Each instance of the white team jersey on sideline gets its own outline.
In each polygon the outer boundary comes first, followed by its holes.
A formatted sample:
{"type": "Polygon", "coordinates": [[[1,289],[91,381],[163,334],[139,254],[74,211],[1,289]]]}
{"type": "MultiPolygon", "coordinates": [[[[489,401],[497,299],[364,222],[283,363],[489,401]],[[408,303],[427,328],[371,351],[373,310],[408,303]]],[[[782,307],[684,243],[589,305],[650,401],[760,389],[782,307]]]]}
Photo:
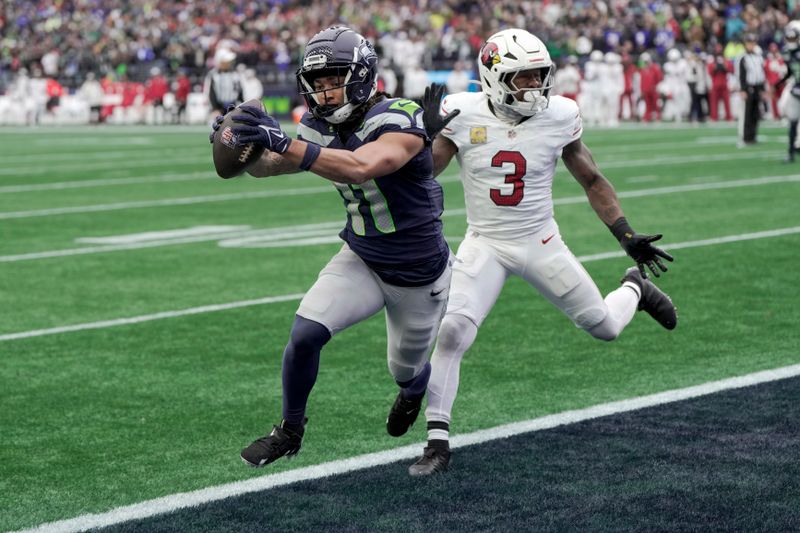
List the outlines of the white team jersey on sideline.
{"type": "Polygon", "coordinates": [[[462,111],[441,133],[457,145],[465,198],[468,224],[471,230],[499,239],[510,240],[533,234],[543,227],[553,216],[552,183],[557,162],[561,155],[563,147],[580,138],[582,133],[582,122],[577,104],[572,100],[559,96],[552,96],[547,109],[514,126],[499,120],[491,111],[484,92],[450,94],[443,100],[440,112],[444,115],[458,108],[462,111]]]}

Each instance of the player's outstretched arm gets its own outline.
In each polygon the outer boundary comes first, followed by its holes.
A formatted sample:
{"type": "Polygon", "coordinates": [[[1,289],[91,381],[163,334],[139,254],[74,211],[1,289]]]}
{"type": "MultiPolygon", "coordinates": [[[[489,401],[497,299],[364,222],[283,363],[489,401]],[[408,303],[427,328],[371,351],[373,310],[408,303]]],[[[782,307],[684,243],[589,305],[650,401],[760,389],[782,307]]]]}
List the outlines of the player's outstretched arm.
{"type": "Polygon", "coordinates": [[[262,157],[261,161],[272,161],[275,166],[271,170],[278,168],[298,168],[302,170],[309,170],[329,180],[341,183],[358,184],[389,174],[401,168],[425,147],[423,138],[414,134],[398,132],[387,133],[353,151],[338,149],[323,148],[316,144],[301,140],[292,140],[281,128],[277,120],[257,108],[240,106],[247,114],[234,117],[234,121],[241,124],[233,129],[240,143],[255,143],[280,158],[262,157]]]}
{"type": "Polygon", "coordinates": [[[251,176],[259,178],[300,172],[301,169],[295,164],[289,161],[279,154],[269,151],[265,151],[259,160],[247,167],[247,171],[251,176]]]}
{"type": "Polygon", "coordinates": [[[390,174],[401,168],[424,148],[424,139],[414,134],[398,132],[387,133],[353,151],[339,149],[321,148],[317,145],[300,140],[294,141],[284,155],[285,159],[334,182],[350,184],[360,184],[373,179],[390,174]]]}
{"type": "Polygon", "coordinates": [[[663,238],[661,234],[651,235],[637,234],[627,222],[613,186],[602,174],[594,161],[588,148],[578,139],[563,148],[562,158],[568,170],[584,189],[591,205],[599,217],[609,228],[629,256],[634,259],[643,277],[647,277],[645,266],[657,277],[668,270],[661,259],[673,262],[673,257],[651,243],[663,238]]]}

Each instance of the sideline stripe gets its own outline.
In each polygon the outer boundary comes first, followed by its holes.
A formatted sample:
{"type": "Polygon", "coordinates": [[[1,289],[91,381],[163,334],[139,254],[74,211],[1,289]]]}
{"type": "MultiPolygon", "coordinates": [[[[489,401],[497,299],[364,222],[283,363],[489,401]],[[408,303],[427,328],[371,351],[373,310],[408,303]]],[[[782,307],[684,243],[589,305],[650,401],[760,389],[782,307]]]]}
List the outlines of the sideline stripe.
{"type": "MultiPolygon", "coordinates": [[[[75,518],[47,523],[24,531],[29,532],[70,532],[113,525],[132,520],[140,519],[241,495],[282,486],[300,481],[317,479],[388,464],[418,458],[423,442],[380,452],[363,455],[250,479],[167,496],[117,508],[104,513],[82,515],[75,518]]],[[[569,411],[456,436],[451,439],[451,448],[458,448],[607,416],[694,398],[720,392],[798,376],[800,372],[800,364],[783,367],[639,397],[596,405],[583,409],[569,411]]]]}
{"type": "MultiPolygon", "coordinates": [[[[221,311],[232,309],[301,299],[305,293],[296,293],[287,295],[268,297],[258,299],[205,306],[127,318],[117,319],[52,328],[26,331],[0,335],[0,342],[78,331],[139,323],[167,318],[171,318],[203,313],[221,311]]],[[[800,233],[800,226],[778,229],[746,234],[734,235],[708,239],[670,244],[666,244],[662,247],[667,250],[699,247],[795,234],[800,233]]],[[[581,256],[576,257],[582,263],[625,256],[624,250],[581,256]]]]}

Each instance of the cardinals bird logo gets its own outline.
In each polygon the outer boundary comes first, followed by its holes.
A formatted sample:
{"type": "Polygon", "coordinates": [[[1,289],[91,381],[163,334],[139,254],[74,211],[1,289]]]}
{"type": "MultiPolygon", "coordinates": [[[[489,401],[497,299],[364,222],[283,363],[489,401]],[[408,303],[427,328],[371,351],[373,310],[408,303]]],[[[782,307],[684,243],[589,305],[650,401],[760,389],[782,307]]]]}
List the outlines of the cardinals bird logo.
{"type": "Polygon", "coordinates": [[[499,52],[498,47],[495,43],[489,42],[484,45],[481,51],[481,62],[486,68],[490,68],[494,65],[500,62],[499,52]]]}

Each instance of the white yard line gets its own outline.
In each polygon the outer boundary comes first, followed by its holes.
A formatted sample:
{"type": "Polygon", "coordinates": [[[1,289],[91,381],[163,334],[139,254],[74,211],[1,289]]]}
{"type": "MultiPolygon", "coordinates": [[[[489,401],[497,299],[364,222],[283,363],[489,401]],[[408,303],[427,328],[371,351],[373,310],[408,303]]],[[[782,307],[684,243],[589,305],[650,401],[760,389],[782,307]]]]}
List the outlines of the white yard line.
{"type": "Polygon", "coordinates": [[[312,187],[261,191],[177,198],[161,200],[151,200],[82,206],[43,209],[39,210],[8,212],[0,212],[0,219],[13,219],[72,214],[76,214],[142,208],[188,205],[272,197],[279,197],[300,195],[323,192],[330,192],[334,189],[329,186],[322,186],[318,187],[312,187]]]}
{"type": "Polygon", "coordinates": [[[229,310],[245,307],[297,300],[303,297],[303,293],[290,294],[222,304],[209,305],[180,310],[161,312],[153,314],[88,323],[9,334],[0,336],[0,341],[37,337],[47,335],[95,329],[101,329],[118,326],[135,324],[169,318],[229,310]]]}
{"type": "MultiPolygon", "coordinates": [[[[65,533],[114,525],[133,520],[141,519],[228,498],[287,485],[296,482],[323,478],[401,461],[407,461],[418,457],[423,444],[417,443],[397,448],[343,459],[288,471],[166,496],[116,508],[104,513],[82,515],[75,518],[46,523],[24,531],[29,532],[65,533]]],[[[800,375],[800,365],[792,365],[674,390],[596,405],[582,409],[567,411],[534,419],[508,424],[453,437],[450,443],[451,448],[458,448],[603,417],[695,398],[733,389],[737,389],[794,377],[800,375]]]]}
{"type": "MultiPolygon", "coordinates": [[[[287,295],[267,297],[251,300],[204,306],[126,318],[108,320],[43,329],[25,331],[0,335],[0,342],[30,338],[56,334],[134,324],[169,318],[212,312],[223,311],[237,308],[275,303],[301,299],[304,293],[296,293],[287,295]]],[[[766,231],[670,244],[664,244],[663,248],[668,250],[700,247],[796,234],[800,233],[800,226],[766,231]]],[[[623,256],[626,254],[621,250],[581,256],[577,259],[583,263],[623,256]]]]}
{"type": "MultiPolygon", "coordinates": [[[[240,196],[225,195],[190,197],[165,200],[146,201],[57,208],[37,210],[9,212],[0,212],[0,219],[20,218],[113,210],[152,207],[160,207],[174,205],[181,205],[263,197],[261,192],[244,193],[240,196]]],[[[706,161],[723,161],[741,159],[754,159],[754,154],[760,159],[768,159],[780,156],[784,152],[764,153],[755,154],[751,152],[742,153],[692,156],[682,156],[655,158],[649,158],[637,160],[622,160],[618,158],[600,163],[601,169],[622,168],[642,166],[649,167],[667,165],[690,164],[706,161]]],[[[458,181],[457,177],[439,178],[439,182],[458,181]]],[[[558,169],[559,173],[567,173],[562,164],[558,169]]],[[[271,195],[279,196],[279,191],[273,191],[271,195]]],[[[11,185],[10,187],[21,187],[24,185],[11,185]]],[[[209,170],[208,176],[214,176],[209,170]]],[[[318,191],[308,190],[309,193],[318,191]]]]}
{"type": "Polygon", "coordinates": [[[157,158],[147,158],[135,153],[130,159],[122,161],[111,160],[107,161],[81,162],[67,164],[61,163],[46,166],[10,167],[0,168],[0,175],[7,176],[12,176],[46,174],[52,174],[56,168],[59,172],[74,171],[103,170],[136,169],[144,167],[161,167],[168,163],[171,166],[196,166],[206,160],[211,164],[211,154],[206,154],[202,157],[194,156],[168,156],[157,158]]]}
{"type": "MultiPolygon", "coordinates": [[[[702,183],[617,192],[620,198],[629,198],[686,192],[693,192],[740,187],[757,186],[800,181],[800,174],[799,175],[773,176],[724,182],[702,183]]],[[[200,237],[191,239],[174,239],[135,244],[98,246],[55,250],[0,256],[0,263],[109,252],[199,242],[213,238],[200,237]]],[[[210,197],[218,201],[226,201],[232,199],[247,199],[255,197],[271,197],[292,196],[320,192],[330,192],[331,188],[327,186],[278,190],[255,193],[238,193],[230,195],[218,195],[210,197]]],[[[59,208],[46,210],[11,213],[0,213],[0,218],[23,218],[27,216],[46,216],[57,211],[73,213],[82,208],[59,208]]],[[[554,200],[554,205],[566,205],[587,202],[585,194],[571,197],[558,198],[554,200]]],[[[204,202],[206,197],[189,198],[168,200],[161,201],[167,203],[183,200],[186,204],[204,202]]],[[[122,203],[92,206],[97,211],[118,209],[122,203]]],[[[465,208],[446,210],[444,217],[464,215],[465,208]]],[[[276,228],[270,231],[291,233],[305,226],[292,226],[284,228],[276,228]]],[[[237,236],[244,238],[250,236],[248,231],[237,236]]],[[[449,177],[446,181],[457,181],[458,177],[449,177]]],[[[131,202],[127,204],[139,204],[151,202],[131,202]]],[[[238,235],[232,234],[229,238],[234,238],[238,235]]]]}
{"type": "Polygon", "coordinates": [[[214,179],[213,175],[208,171],[180,173],[169,174],[100,179],[92,179],[47,183],[0,186],[0,194],[13,193],[82,188],[127,185],[151,183],[172,182],[206,179],[210,181],[214,179]]]}

